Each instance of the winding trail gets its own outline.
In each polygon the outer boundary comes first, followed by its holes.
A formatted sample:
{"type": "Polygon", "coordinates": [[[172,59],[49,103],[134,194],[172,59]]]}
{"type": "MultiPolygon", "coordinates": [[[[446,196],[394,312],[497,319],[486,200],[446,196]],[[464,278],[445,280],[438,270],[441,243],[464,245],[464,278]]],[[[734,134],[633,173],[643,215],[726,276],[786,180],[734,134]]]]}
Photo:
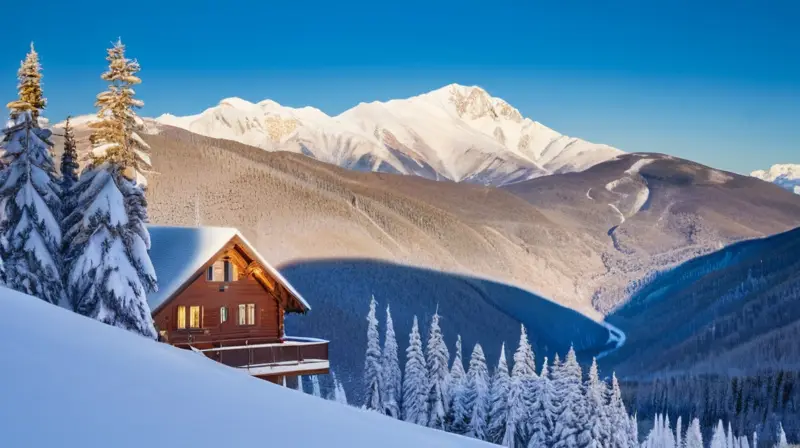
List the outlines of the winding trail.
{"type": "Polygon", "coordinates": [[[607,322],[603,321],[604,322],[598,322],[602,325],[609,331],[609,335],[608,344],[614,344],[613,347],[600,353],[595,357],[598,359],[602,358],[615,351],[622,347],[626,341],[626,335],[623,331],[607,322]]]}

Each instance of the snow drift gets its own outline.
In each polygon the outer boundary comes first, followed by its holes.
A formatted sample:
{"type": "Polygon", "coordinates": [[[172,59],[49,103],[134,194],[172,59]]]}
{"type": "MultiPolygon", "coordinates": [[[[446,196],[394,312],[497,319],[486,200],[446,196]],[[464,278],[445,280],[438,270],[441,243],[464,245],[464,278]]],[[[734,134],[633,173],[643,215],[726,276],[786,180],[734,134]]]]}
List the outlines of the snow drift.
{"type": "Polygon", "coordinates": [[[14,341],[4,349],[4,370],[0,387],[3,417],[0,427],[5,446],[63,446],[102,447],[180,446],[209,447],[231,446],[332,447],[437,447],[490,446],[482,442],[402,422],[366,411],[323,400],[253,378],[193,353],[149,340],[46,303],[36,298],[0,286],[0,331],[5,341],[14,341]]]}

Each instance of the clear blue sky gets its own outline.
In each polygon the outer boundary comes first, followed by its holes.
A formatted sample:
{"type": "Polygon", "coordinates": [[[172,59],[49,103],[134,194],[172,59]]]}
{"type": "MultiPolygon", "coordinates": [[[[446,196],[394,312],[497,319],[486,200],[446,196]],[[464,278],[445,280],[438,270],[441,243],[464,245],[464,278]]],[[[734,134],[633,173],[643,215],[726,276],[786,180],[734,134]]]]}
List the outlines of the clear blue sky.
{"type": "Polygon", "coordinates": [[[625,150],[662,152],[742,173],[781,162],[800,162],[800,2],[779,0],[754,1],[614,0],[507,0],[305,1],[208,1],[71,2],[39,0],[29,20],[4,20],[0,62],[0,99],[15,97],[15,71],[33,39],[44,66],[44,88],[51,105],[45,115],[54,121],[93,111],[93,97],[105,87],[98,75],[105,69],[105,48],[119,35],[142,66],[143,83],[137,91],[146,104],[141,115],[196,113],[231,95],[255,101],[270,98],[289,106],[315,105],[332,116],[360,102],[410,96],[454,82],[479,85],[520,109],[523,114],[566,134],[613,145],[625,150]]]}

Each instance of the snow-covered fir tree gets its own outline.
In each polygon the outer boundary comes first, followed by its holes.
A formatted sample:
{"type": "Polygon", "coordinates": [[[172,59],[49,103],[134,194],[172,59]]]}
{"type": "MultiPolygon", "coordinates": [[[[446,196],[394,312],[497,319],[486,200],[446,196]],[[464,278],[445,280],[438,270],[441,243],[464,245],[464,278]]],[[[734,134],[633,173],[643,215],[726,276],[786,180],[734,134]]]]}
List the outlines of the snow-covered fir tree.
{"type": "Polygon", "coordinates": [[[334,389],[333,400],[341,404],[347,405],[348,403],[345,390],[341,382],[335,379],[334,382],[334,389]]]}
{"type": "Polygon", "coordinates": [[[296,390],[300,392],[304,392],[303,383],[303,376],[301,375],[297,375],[296,390]]]}
{"type": "Polygon", "coordinates": [[[513,357],[514,361],[511,376],[508,405],[509,409],[506,423],[506,427],[502,444],[508,447],[526,447],[529,439],[528,412],[532,405],[532,394],[531,389],[536,375],[533,354],[524,325],[522,325],[519,345],[513,357]]]}
{"type": "Polygon", "coordinates": [[[633,448],[638,446],[638,439],[634,444],[630,432],[621,431],[615,430],[618,428],[625,428],[627,424],[630,427],[629,418],[622,399],[620,386],[615,373],[612,373],[612,382],[610,390],[608,392],[608,400],[607,411],[611,432],[611,446],[615,448],[633,448]]]}
{"type": "Polygon", "coordinates": [[[63,216],[69,216],[74,206],[74,200],[71,194],[73,187],[78,183],[78,167],[79,169],[76,141],[75,143],[74,135],[70,121],[70,116],[66,120],[64,128],[64,143],[60,163],[60,172],[61,176],[60,183],[63,201],[63,216]]]}
{"type": "Polygon", "coordinates": [[[451,366],[448,387],[448,396],[449,402],[447,424],[447,430],[454,433],[463,434],[467,432],[467,423],[469,414],[465,407],[465,393],[467,378],[463,363],[461,335],[458,335],[455,347],[455,355],[451,366]]]}
{"type": "Polygon", "coordinates": [[[46,108],[47,102],[45,97],[43,96],[41,66],[39,62],[38,54],[35,50],[33,43],[31,43],[30,50],[27,54],[25,59],[21,62],[18,72],[18,99],[7,104],[7,107],[13,112],[29,111],[34,123],[38,123],[38,118],[42,110],[46,108]]]}
{"type": "Polygon", "coordinates": [[[682,446],[682,421],[681,416],[678,416],[676,423],[675,435],[674,440],[675,438],[675,445],[677,448],[681,448],[682,446]]]}
{"type": "Polygon", "coordinates": [[[742,436],[739,440],[739,448],[750,448],[748,439],[746,436],[742,436]]]}
{"type": "Polygon", "coordinates": [[[473,350],[470,361],[464,397],[464,407],[468,414],[468,428],[467,435],[480,440],[486,440],[487,434],[487,424],[489,401],[489,374],[484,353],[480,344],[476,344],[473,350]]]}
{"type": "Polygon", "coordinates": [[[726,434],[726,446],[729,448],[734,448],[735,442],[735,437],[733,433],[732,425],[730,421],[728,421],[727,429],[726,434]]]}
{"type": "Polygon", "coordinates": [[[788,445],[787,437],[782,424],[780,422],[778,425],[778,431],[777,438],[778,442],[776,446],[776,448],[786,448],[790,445],[788,445]]]}
{"type": "MultiPolygon", "coordinates": [[[[628,419],[628,427],[627,438],[626,442],[628,447],[634,448],[639,446],[638,418],[635,414],[628,419]]],[[[614,429],[612,426],[611,432],[614,433],[614,429]]],[[[612,444],[616,440],[612,438],[612,444]]]]}
{"type": "Polygon", "coordinates": [[[508,414],[508,400],[510,384],[510,377],[505,352],[505,345],[502,344],[498,364],[494,371],[490,393],[489,423],[487,429],[487,440],[493,443],[498,444],[503,441],[508,414]]]}
{"type": "Polygon", "coordinates": [[[555,405],[555,393],[548,369],[548,360],[545,356],[542,366],[541,372],[538,378],[534,380],[533,400],[531,408],[529,413],[530,417],[530,440],[528,446],[530,448],[545,447],[550,439],[554,424],[554,419],[557,412],[555,405]]]}
{"type": "Polygon", "coordinates": [[[376,317],[376,307],[377,303],[373,295],[370,301],[369,310],[367,318],[368,325],[367,332],[367,344],[364,371],[365,401],[364,405],[368,409],[381,413],[385,411],[382,394],[384,390],[384,384],[382,374],[382,359],[378,326],[378,321],[376,317]]]}
{"type": "Polygon", "coordinates": [[[588,425],[592,441],[592,446],[597,447],[605,447],[610,446],[611,440],[611,427],[606,404],[607,390],[606,383],[600,380],[596,359],[593,359],[589,372],[585,387],[587,409],[588,425]]]}
{"type": "Polygon", "coordinates": [[[386,414],[395,418],[400,418],[400,410],[402,395],[402,376],[399,363],[398,346],[390,310],[390,308],[387,304],[386,313],[386,325],[384,342],[382,368],[384,387],[384,394],[383,401],[386,414]]]}
{"type": "Polygon", "coordinates": [[[403,379],[403,389],[402,414],[405,421],[421,425],[427,425],[428,421],[428,385],[428,375],[417,318],[414,316],[412,328],[409,338],[409,344],[406,350],[406,361],[403,379]]]}
{"type": "Polygon", "coordinates": [[[683,448],[704,448],[703,439],[700,423],[698,418],[694,418],[687,429],[685,437],[683,443],[683,448]]]}
{"type": "Polygon", "coordinates": [[[448,390],[449,369],[448,368],[449,354],[439,323],[438,308],[431,321],[426,349],[426,357],[428,373],[428,403],[429,417],[428,426],[433,428],[444,429],[446,419],[448,398],[447,394],[448,390]]]}
{"type": "Polygon", "coordinates": [[[726,448],[727,444],[725,431],[722,420],[720,420],[714,429],[709,447],[710,448],[726,448]]]}
{"type": "Polygon", "coordinates": [[[555,371],[556,375],[553,379],[558,405],[558,411],[551,440],[553,448],[575,448],[586,447],[591,444],[591,435],[587,424],[588,418],[585,396],[583,392],[582,372],[573,347],[571,347],[562,366],[555,371]]]}
{"type": "Polygon", "coordinates": [[[311,376],[312,388],[312,395],[316,397],[320,397],[321,399],[321,391],[318,377],[317,375],[313,375],[311,376]]]}
{"type": "Polygon", "coordinates": [[[32,43],[30,51],[22,62],[18,74],[18,98],[8,104],[11,117],[2,135],[2,163],[5,167],[0,175],[0,205],[0,232],[2,243],[0,249],[6,285],[12,288],[55,304],[65,304],[65,296],[62,278],[62,232],[60,226],[62,215],[62,201],[51,152],[50,131],[39,127],[38,116],[46,104],[41,85],[41,66],[32,43]]]}
{"type": "Polygon", "coordinates": [[[141,81],[136,75],[139,70],[138,62],[125,58],[125,48],[119,40],[108,52],[109,69],[100,77],[109,82],[109,89],[97,95],[98,121],[91,124],[93,131],[90,140],[92,144],[91,159],[74,188],[75,209],[67,219],[68,232],[65,236],[70,245],[66,256],[68,293],[75,311],[114,326],[120,327],[153,339],[156,335],[145,294],[157,290],[156,275],[149,257],[150,237],[145,225],[147,221],[147,206],[142,187],[144,180],[139,171],[140,167],[149,162],[142,142],[135,132],[141,122],[133,111],[143,103],[134,98],[133,86],[141,81]]]}

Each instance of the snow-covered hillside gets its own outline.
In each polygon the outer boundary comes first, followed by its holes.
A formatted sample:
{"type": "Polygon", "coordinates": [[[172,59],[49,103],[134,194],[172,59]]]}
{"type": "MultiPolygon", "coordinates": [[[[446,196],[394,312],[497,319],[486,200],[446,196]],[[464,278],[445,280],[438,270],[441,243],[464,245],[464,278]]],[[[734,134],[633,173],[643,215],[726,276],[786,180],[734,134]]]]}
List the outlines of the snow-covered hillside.
{"type": "Polygon", "coordinates": [[[800,164],[777,164],[772,166],[769,170],[761,170],[753,171],[750,175],[766,181],[771,182],[787,190],[800,194],[800,164]]]}
{"type": "Polygon", "coordinates": [[[46,303],[39,299],[0,287],[0,331],[6,343],[0,394],[4,411],[0,426],[4,446],[25,447],[63,446],[102,447],[174,447],[269,446],[292,447],[440,447],[491,446],[482,442],[406,423],[366,411],[323,400],[253,378],[194,353],[151,341],[46,303]]]}
{"type": "Polygon", "coordinates": [[[201,135],[237,141],[272,151],[283,150],[305,154],[322,161],[357,170],[410,174],[431,178],[499,185],[525,180],[552,173],[579,171],[620,154],[620,150],[563,135],[521,115],[519,111],[501,99],[492,97],[480,87],[451,84],[437,90],[407,99],[360,104],[336,117],[331,117],[313,107],[289,108],[268,99],[256,104],[237,98],[229,98],[197,115],[178,117],[166,114],[156,118],[156,122],[185,129],[201,135]]]}

